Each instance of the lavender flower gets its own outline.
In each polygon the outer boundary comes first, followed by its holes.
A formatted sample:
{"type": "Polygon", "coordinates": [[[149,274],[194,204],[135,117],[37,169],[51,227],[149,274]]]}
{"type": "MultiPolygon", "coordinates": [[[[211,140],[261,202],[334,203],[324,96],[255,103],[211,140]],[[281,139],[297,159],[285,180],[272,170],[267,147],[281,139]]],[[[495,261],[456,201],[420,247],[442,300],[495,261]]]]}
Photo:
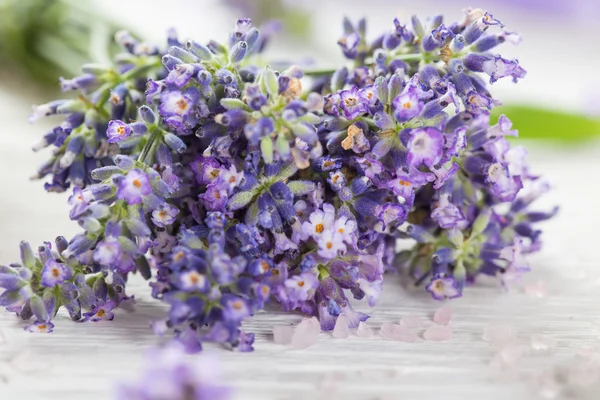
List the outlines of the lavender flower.
{"type": "MultiPolygon", "coordinates": [[[[27,243],[21,244],[22,263],[0,268],[0,303],[24,319],[35,318],[28,331],[53,331],[52,317],[64,306],[73,320],[112,320],[115,308],[134,300],[124,293],[130,274],[137,273],[150,281],[151,295],[169,307],[165,317],[151,323],[158,335],[172,334],[188,353],[201,350],[204,342],[215,342],[239,351],[252,351],[254,335],[241,329],[243,322],[273,300],[284,309],[318,317],[322,330],[333,330],[337,320],[353,329],[370,316],[352,309],[350,297],[376,306],[386,270],[398,268],[439,300],[456,298],[482,274],[497,276],[505,286],[529,269],[525,254],[541,248],[539,223],[557,213],[532,211],[531,204],[549,189],[527,166],[525,149],[513,146],[505,137],[518,135],[506,115],[492,122],[489,110],[497,104],[486,84],[505,78],[522,79],[526,71],[516,62],[494,53],[502,42],[518,43],[518,35],[505,32],[501,21],[481,10],[470,10],[463,21],[445,24],[440,16],[423,22],[413,17],[411,29],[397,20],[373,42],[367,41],[366,22],[345,22],[340,48],[353,65],[318,74],[311,81],[303,80],[305,72],[293,65],[281,71],[265,66],[258,56],[268,39],[246,19],[238,20],[226,43],[183,41],[171,34],[166,52],[123,33],[116,38],[127,54],[117,57],[113,69],[84,66],[84,76],[63,81],[63,88],[81,90],[78,100],[59,100],[36,107],[33,118],[64,113],[67,118],[34,148],[56,147],[51,160],[40,169],[38,177],[53,175],[46,189],[60,192],[73,185],[70,216],[83,230],[69,241],[63,238],[39,248],[37,257],[27,243]],[[410,238],[415,243],[411,249],[396,255],[397,242],[410,238]]],[[[199,390],[193,378],[183,373],[171,378],[166,371],[169,398],[191,395],[183,390],[199,390]]],[[[130,387],[123,392],[126,398],[155,398],[163,387],[130,387]]]]}
{"type": "Polygon", "coordinates": [[[207,356],[196,357],[193,361],[187,360],[183,351],[180,346],[172,345],[163,349],[152,350],[147,356],[146,366],[142,373],[139,381],[135,383],[120,384],[117,389],[116,399],[121,400],[137,399],[142,400],[160,400],[164,399],[181,400],[187,399],[204,400],[225,400],[229,398],[230,390],[219,383],[217,370],[215,368],[215,361],[207,356]]]}

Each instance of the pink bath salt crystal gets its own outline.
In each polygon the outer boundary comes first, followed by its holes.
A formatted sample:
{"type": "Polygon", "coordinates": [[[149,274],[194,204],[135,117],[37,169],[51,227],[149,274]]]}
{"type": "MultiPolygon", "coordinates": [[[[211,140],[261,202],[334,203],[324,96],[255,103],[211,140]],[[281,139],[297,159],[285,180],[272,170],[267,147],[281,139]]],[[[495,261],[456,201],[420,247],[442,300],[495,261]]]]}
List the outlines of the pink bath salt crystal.
{"type": "Polygon", "coordinates": [[[294,326],[281,325],[273,327],[273,333],[274,343],[282,345],[287,345],[291,343],[291,339],[294,333],[294,326]]]}
{"type": "Polygon", "coordinates": [[[407,327],[387,322],[382,324],[381,331],[381,335],[385,338],[396,341],[411,343],[416,342],[418,339],[417,335],[410,331],[407,327]]]}
{"type": "Polygon", "coordinates": [[[557,340],[551,337],[545,335],[539,334],[535,334],[537,335],[532,335],[530,342],[531,348],[536,351],[541,351],[539,352],[548,351],[554,349],[557,345],[557,340]]]}
{"type": "Polygon", "coordinates": [[[423,327],[423,322],[420,316],[416,315],[408,315],[410,316],[403,317],[400,321],[400,325],[401,325],[407,328],[416,329],[423,327]]]}
{"type": "Polygon", "coordinates": [[[302,320],[299,324],[295,326],[294,332],[291,338],[291,344],[292,348],[297,349],[304,349],[313,345],[317,342],[318,336],[320,332],[320,325],[316,317],[311,318],[302,320]]]}
{"type": "Polygon", "coordinates": [[[524,288],[524,293],[528,296],[536,298],[544,298],[547,296],[548,292],[546,285],[542,282],[537,282],[535,283],[526,285],[524,288]]]}
{"type": "Polygon", "coordinates": [[[394,324],[389,322],[385,322],[381,324],[380,332],[381,336],[387,339],[391,339],[393,335],[394,328],[394,324]]]}
{"type": "Polygon", "coordinates": [[[512,367],[516,366],[524,354],[523,350],[514,344],[509,344],[498,351],[494,356],[490,362],[490,366],[499,369],[505,368],[512,367]]]}
{"type": "Polygon", "coordinates": [[[449,305],[445,305],[441,307],[434,313],[433,320],[436,324],[443,325],[447,325],[450,323],[452,316],[452,310],[450,306],[449,305]]]}
{"type": "Polygon", "coordinates": [[[361,321],[358,326],[356,333],[358,337],[365,338],[371,338],[373,337],[373,333],[371,329],[365,323],[361,321]]]}
{"type": "Polygon", "coordinates": [[[482,339],[487,342],[493,347],[498,349],[516,341],[516,333],[514,329],[511,325],[505,324],[493,324],[484,328],[482,339]]]}
{"type": "Polygon", "coordinates": [[[350,330],[348,326],[349,320],[345,313],[341,313],[338,317],[336,321],[335,326],[332,333],[333,338],[340,339],[344,339],[350,336],[350,330]]]}
{"type": "Polygon", "coordinates": [[[556,379],[555,372],[546,370],[536,376],[533,376],[532,381],[532,385],[534,390],[539,398],[544,399],[550,400],[559,398],[562,391],[560,383],[556,379]]]}
{"type": "Polygon", "coordinates": [[[453,334],[451,328],[445,325],[432,325],[424,332],[423,336],[425,340],[430,341],[445,341],[451,339],[453,334]]]}

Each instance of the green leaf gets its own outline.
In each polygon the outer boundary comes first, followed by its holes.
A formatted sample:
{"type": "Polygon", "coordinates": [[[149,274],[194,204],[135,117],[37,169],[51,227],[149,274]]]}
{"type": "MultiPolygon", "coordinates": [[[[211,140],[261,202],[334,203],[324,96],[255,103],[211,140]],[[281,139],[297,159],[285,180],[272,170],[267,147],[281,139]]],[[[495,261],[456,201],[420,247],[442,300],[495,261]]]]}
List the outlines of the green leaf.
{"type": "Polygon", "coordinates": [[[228,210],[234,211],[244,207],[251,202],[254,196],[254,191],[243,191],[239,192],[231,197],[228,202],[227,205],[228,210]]]}
{"type": "Polygon", "coordinates": [[[298,168],[294,162],[290,162],[283,165],[282,166],[279,172],[276,176],[277,180],[283,180],[289,178],[293,175],[298,171],[298,168]]]}
{"type": "Polygon", "coordinates": [[[228,110],[240,109],[246,111],[251,111],[250,107],[245,103],[242,100],[234,98],[224,98],[220,100],[220,102],[223,107],[228,110]]]}
{"type": "Polygon", "coordinates": [[[307,194],[312,192],[316,189],[316,185],[314,182],[297,180],[298,181],[291,181],[287,184],[289,188],[294,195],[299,196],[307,194]]]}
{"type": "Polygon", "coordinates": [[[259,208],[257,202],[253,202],[249,207],[246,213],[245,219],[245,223],[251,225],[256,225],[258,221],[259,208]]]}
{"type": "Polygon", "coordinates": [[[492,121],[495,121],[501,114],[505,114],[513,123],[513,128],[519,130],[519,138],[552,140],[576,143],[596,137],[600,137],[600,119],[582,115],[522,105],[511,105],[496,108],[492,113],[492,121]]]}
{"type": "Polygon", "coordinates": [[[269,164],[273,163],[273,159],[274,155],[273,156],[274,145],[272,140],[270,136],[266,136],[261,139],[260,146],[262,156],[265,163],[269,164]]]}

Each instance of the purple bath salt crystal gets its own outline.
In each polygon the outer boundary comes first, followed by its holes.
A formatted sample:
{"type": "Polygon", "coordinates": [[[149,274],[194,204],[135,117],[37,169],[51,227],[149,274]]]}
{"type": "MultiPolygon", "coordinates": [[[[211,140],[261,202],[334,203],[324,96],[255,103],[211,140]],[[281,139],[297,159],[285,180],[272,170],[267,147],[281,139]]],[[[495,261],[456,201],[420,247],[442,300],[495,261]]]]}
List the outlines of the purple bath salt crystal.
{"type": "Polygon", "coordinates": [[[334,328],[332,334],[333,337],[337,339],[344,339],[350,336],[350,331],[348,326],[349,322],[347,315],[343,313],[338,316],[338,317],[334,328]]]}
{"type": "Polygon", "coordinates": [[[417,315],[409,315],[409,316],[401,318],[400,322],[400,326],[401,325],[407,328],[414,329],[422,328],[423,326],[423,322],[421,317],[417,315]]]}
{"type": "Polygon", "coordinates": [[[297,349],[304,349],[313,345],[316,344],[320,330],[320,323],[316,317],[312,317],[307,319],[303,319],[299,324],[295,326],[294,332],[292,336],[290,341],[292,348],[297,349]]]}
{"type": "Polygon", "coordinates": [[[441,307],[434,313],[433,320],[436,324],[441,325],[449,325],[450,322],[452,317],[452,310],[450,306],[449,305],[445,305],[441,307]]]}
{"type": "Polygon", "coordinates": [[[365,322],[360,322],[358,327],[356,331],[357,336],[363,338],[372,338],[374,335],[372,331],[367,325],[365,322]]]}
{"type": "Polygon", "coordinates": [[[276,344],[284,345],[288,345],[291,343],[294,332],[294,327],[287,325],[280,325],[273,328],[273,337],[276,344]]]}
{"type": "Polygon", "coordinates": [[[447,326],[443,325],[432,325],[424,332],[423,336],[425,340],[430,341],[443,341],[450,340],[453,336],[451,328],[447,326]]]}

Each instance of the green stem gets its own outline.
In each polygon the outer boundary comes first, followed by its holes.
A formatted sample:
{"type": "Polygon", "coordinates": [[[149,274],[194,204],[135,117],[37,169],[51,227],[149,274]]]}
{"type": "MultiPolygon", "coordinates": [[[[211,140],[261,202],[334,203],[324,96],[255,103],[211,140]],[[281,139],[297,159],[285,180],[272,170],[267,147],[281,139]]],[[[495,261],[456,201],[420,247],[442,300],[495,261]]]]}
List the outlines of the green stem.
{"type": "Polygon", "coordinates": [[[303,70],[304,75],[309,76],[324,76],[333,74],[336,70],[334,69],[312,69],[308,70],[303,70]]]}
{"type": "Polygon", "coordinates": [[[153,154],[158,144],[158,137],[162,134],[159,128],[155,128],[152,132],[148,140],[145,144],[138,158],[138,162],[146,163],[146,159],[153,154]]]}

